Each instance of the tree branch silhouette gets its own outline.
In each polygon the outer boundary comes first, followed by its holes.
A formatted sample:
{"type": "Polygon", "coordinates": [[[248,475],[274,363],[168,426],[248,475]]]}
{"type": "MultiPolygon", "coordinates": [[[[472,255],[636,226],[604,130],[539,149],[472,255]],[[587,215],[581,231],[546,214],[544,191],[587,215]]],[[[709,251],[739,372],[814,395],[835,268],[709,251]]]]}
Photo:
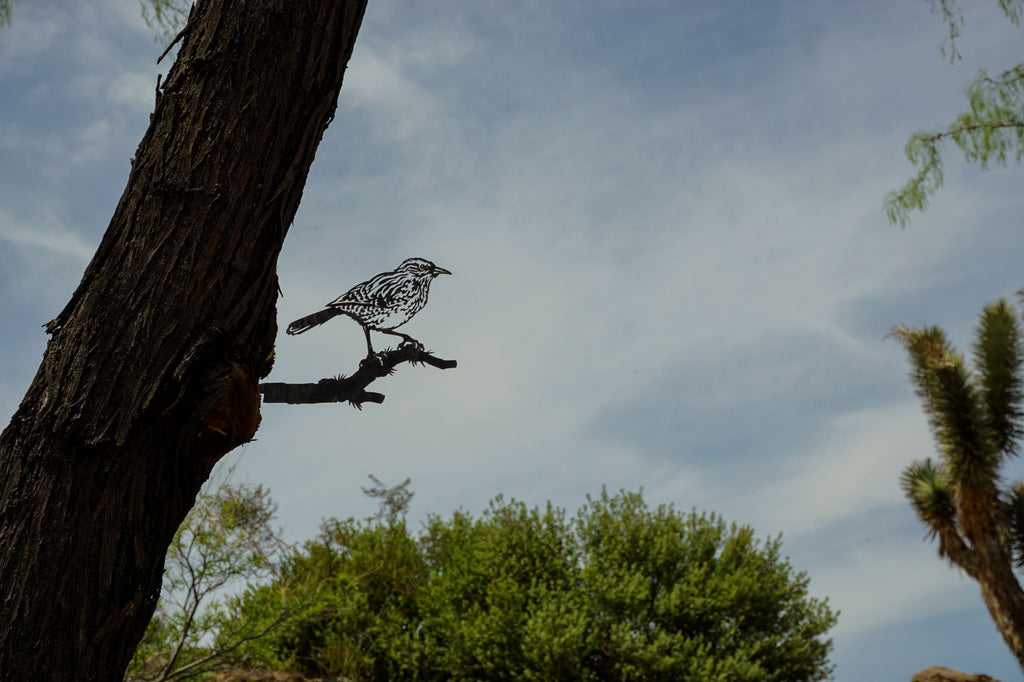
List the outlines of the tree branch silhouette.
{"type": "Polygon", "coordinates": [[[398,365],[405,362],[430,365],[441,370],[457,367],[457,361],[439,358],[415,344],[404,344],[395,349],[390,349],[368,356],[361,361],[358,370],[352,375],[347,377],[343,375],[322,379],[315,383],[296,383],[268,382],[259,384],[259,391],[263,396],[263,403],[309,404],[332,402],[348,402],[360,410],[365,402],[381,404],[385,398],[384,394],[365,390],[374,380],[393,374],[398,365]]]}

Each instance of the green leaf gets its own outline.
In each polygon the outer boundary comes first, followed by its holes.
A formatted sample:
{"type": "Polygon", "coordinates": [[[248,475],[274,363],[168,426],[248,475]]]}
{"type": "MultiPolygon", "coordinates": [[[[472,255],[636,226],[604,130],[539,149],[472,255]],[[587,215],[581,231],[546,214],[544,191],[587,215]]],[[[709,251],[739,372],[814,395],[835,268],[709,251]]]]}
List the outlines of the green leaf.
{"type": "MultiPolygon", "coordinates": [[[[1004,166],[1010,158],[1018,162],[1024,159],[1024,62],[992,78],[982,69],[967,87],[969,110],[958,115],[948,127],[935,131],[920,131],[911,135],[905,147],[906,156],[917,168],[915,175],[900,189],[886,194],[884,209],[890,222],[905,227],[909,224],[909,215],[914,210],[924,211],[929,199],[944,183],[941,145],[948,139],[959,147],[969,162],[978,162],[984,169],[993,161],[1004,166]]],[[[1021,3],[1013,1],[1013,15],[1019,21],[1021,3]]]]}
{"type": "Polygon", "coordinates": [[[648,507],[640,493],[604,493],[592,499],[571,519],[553,505],[531,508],[518,501],[496,498],[480,518],[459,510],[448,517],[431,516],[418,537],[386,518],[326,523],[320,536],[292,559],[281,575],[289,580],[289,593],[265,586],[237,604],[239,617],[253,607],[273,612],[273,599],[291,600],[302,594],[323,604],[247,652],[251,659],[276,660],[310,676],[374,680],[585,680],[590,679],[723,681],[821,680],[829,677],[832,642],[825,635],[837,618],[826,602],[809,597],[809,580],[781,557],[780,539],[756,540],[752,529],[728,524],[714,514],[680,513],[670,506],[648,507]]]}

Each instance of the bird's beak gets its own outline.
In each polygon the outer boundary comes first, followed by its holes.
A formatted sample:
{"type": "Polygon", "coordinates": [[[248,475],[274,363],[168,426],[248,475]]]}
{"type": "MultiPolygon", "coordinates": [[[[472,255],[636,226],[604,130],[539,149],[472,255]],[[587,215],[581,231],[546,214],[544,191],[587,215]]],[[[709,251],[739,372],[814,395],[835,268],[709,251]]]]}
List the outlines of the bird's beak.
{"type": "Polygon", "coordinates": [[[435,276],[442,274],[446,274],[451,275],[452,273],[448,270],[435,265],[432,274],[435,276]]]}

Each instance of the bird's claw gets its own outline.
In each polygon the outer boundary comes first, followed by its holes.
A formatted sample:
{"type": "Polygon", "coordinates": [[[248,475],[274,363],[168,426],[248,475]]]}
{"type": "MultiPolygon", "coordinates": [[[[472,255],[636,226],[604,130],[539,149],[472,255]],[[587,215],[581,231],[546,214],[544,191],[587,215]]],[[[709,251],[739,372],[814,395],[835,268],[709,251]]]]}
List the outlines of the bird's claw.
{"type": "Polygon", "coordinates": [[[415,339],[410,338],[405,338],[398,346],[399,350],[406,347],[412,347],[417,351],[422,352],[425,350],[425,346],[422,343],[415,339]]]}

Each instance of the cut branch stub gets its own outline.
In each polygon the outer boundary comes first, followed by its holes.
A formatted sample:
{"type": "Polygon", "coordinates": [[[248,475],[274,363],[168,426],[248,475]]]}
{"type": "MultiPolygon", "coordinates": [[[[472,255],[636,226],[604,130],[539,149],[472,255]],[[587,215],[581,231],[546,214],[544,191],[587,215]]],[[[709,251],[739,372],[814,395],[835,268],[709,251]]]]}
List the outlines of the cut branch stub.
{"type": "Polygon", "coordinates": [[[259,390],[265,403],[310,404],[332,402],[349,402],[359,409],[364,402],[382,403],[385,396],[380,393],[365,391],[366,387],[377,379],[392,374],[397,366],[404,362],[428,364],[439,369],[449,369],[457,366],[457,361],[441,359],[415,345],[410,344],[365,357],[354,375],[348,377],[341,376],[322,379],[316,383],[290,383],[274,382],[260,383],[259,390]]]}

